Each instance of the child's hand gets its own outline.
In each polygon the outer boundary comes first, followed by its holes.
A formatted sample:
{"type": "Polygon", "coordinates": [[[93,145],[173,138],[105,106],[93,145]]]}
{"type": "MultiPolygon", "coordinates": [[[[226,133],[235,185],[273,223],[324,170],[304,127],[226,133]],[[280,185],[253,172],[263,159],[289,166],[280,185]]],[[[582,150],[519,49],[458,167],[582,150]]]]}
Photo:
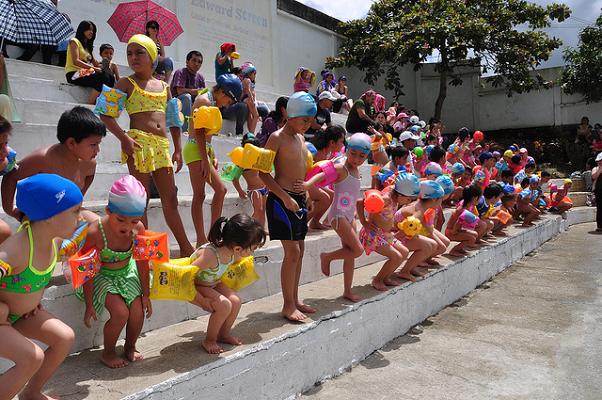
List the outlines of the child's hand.
{"type": "Polygon", "coordinates": [[[373,223],[365,219],[363,219],[360,221],[362,225],[366,230],[375,231],[379,228],[373,223]]]}
{"type": "Polygon", "coordinates": [[[284,204],[287,209],[291,211],[297,213],[300,209],[300,208],[298,204],[288,193],[284,199],[282,199],[284,204]]]}
{"type": "Polygon", "coordinates": [[[172,156],[172,162],[175,167],[175,173],[177,173],[182,169],[183,165],[182,159],[182,155],[181,151],[174,151],[173,155],[172,156]]]}
{"type": "Polygon", "coordinates": [[[93,319],[97,322],[97,315],[93,307],[86,307],[85,313],[84,316],[84,323],[87,328],[91,328],[91,319],[93,319]]]}
{"type": "Polygon", "coordinates": [[[142,296],[141,300],[142,302],[143,313],[146,315],[146,319],[148,319],[151,317],[152,313],[152,305],[150,299],[147,297],[149,296],[142,296]]]}
{"type": "Polygon", "coordinates": [[[297,192],[304,192],[308,190],[309,188],[309,186],[307,182],[301,179],[298,179],[293,185],[293,190],[297,192]]]}
{"type": "Polygon", "coordinates": [[[133,139],[128,136],[127,135],[121,143],[121,148],[124,153],[130,157],[131,157],[136,149],[141,149],[141,145],[138,143],[133,139]]]}
{"type": "Polygon", "coordinates": [[[217,170],[219,165],[218,160],[219,159],[215,158],[213,160],[213,167],[217,170]]]}

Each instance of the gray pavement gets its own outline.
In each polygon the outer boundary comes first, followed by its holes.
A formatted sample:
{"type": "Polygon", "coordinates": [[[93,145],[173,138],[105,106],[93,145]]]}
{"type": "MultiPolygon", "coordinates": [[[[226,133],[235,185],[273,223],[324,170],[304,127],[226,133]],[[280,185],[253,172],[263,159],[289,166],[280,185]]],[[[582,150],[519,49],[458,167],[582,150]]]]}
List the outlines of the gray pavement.
{"type": "Polygon", "coordinates": [[[543,399],[602,400],[602,297],[600,289],[602,278],[602,237],[587,233],[595,228],[594,223],[575,226],[497,276],[492,281],[424,322],[422,333],[405,335],[393,341],[339,377],[315,387],[302,396],[303,400],[342,399],[350,400],[403,399],[461,400],[468,399],[543,399]]]}

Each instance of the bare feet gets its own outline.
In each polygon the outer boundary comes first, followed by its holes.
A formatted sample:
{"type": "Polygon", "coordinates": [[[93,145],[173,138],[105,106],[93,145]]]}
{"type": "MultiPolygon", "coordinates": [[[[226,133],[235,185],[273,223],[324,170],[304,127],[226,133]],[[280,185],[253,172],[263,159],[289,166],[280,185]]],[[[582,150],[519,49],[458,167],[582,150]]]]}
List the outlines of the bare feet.
{"type": "Polygon", "coordinates": [[[144,359],[143,355],[139,352],[137,351],[135,347],[131,347],[133,348],[124,348],[124,354],[127,359],[131,362],[135,362],[140,361],[144,359]]]}
{"type": "Polygon", "coordinates": [[[453,257],[463,257],[466,255],[466,251],[462,250],[453,250],[448,253],[448,254],[453,257]]]}
{"type": "Polygon", "coordinates": [[[401,283],[394,279],[390,277],[388,277],[383,280],[383,283],[388,286],[401,286],[401,283]]]}
{"type": "Polygon", "coordinates": [[[438,261],[433,258],[430,258],[426,260],[426,262],[429,266],[433,267],[437,267],[441,265],[438,261]]]}
{"type": "Polygon", "coordinates": [[[326,276],[330,276],[330,263],[327,259],[326,261],[326,255],[325,253],[321,253],[320,256],[321,269],[322,273],[326,276]]]}
{"type": "Polygon", "coordinates": [[[282,314],[286,319],[287,319],[291,321],[296,322],[304,320],[308,317],[296,308],[288,309],[284,309],[283,307],[282,314]]]}
{"type": "Polygon", "coordinates": [[[353,294],[350,290],[349,292],[345,292],[343,293],[343,297],[355,303],[360,301],[362,299],[360,296],[353,294]]]}
{"type": "Polygon", "coordinates": [[[492,234],[498,237],[505,237],[509,235],[505,232],[501,231],[497,231],[492,234]]]}
{"type": "Polygon", "coordinates": [[[225,336],[218,337],[218,341],[223,343],[230,344],[236,346],[241,345],[243,344],[242,340],[236,337],[229,335],[225,336]]]}
{"type": "Polygon", "coordinates": [[[387,291],[388,289],[388,287],[382,282],[378,280],[374,279],[372,281],[372,285],[376,290],[381,291],[387,291]]]}
{"type": "Polygon", "coordinates": [[[303,313],[310,314],[315,313],[317,310],[314,308],[308,305],[302,303],[298,303],[296,306],[297,310],[298,310],[303,313]]]}
{"type": "Polygon", "coordinates": [[[424,269],[418,268],[414,268],[411,272],[411,274],[418,277],[422,277],[426,275],[428,273],[423,270],[424,269]]]}
{"type": "Polygon", "coordinates": [[[102,354],[100,361],[108,367],[113,369],[126,367],[126,366],[130,364],[124,359],[120,357],[119,357],[114,353],[106,353],[104,350],[102,354]]]}
{"type": "Polygon", "coordinates": [[[416,282],[416,278],[410,273],[406,271],[401,271],[395,274],[399,278],[407,281],[416,282]]]}
{"type": "Polygon", "coordinates": [[[216,341],[210,341],[206,339],[205,338],[202,343],[203,348],[210,354],[219,354],[224,352],[224,349],[220,346],[218,345],[216,341]]]}
{"type": "Polygon", "coordinates": [[[56,398],[52,397],[42,394],[44,393],[38,392],[30,392],[26,389],[20,393],[18,397],[19,400],[59,400],[56,398]]]}
{"type": "Polygon", "coordinates": [[[529,223],[524,223],[520,226],[523,227],[528,227],[535,226],[535,224],[531,222],[529,223]]]}

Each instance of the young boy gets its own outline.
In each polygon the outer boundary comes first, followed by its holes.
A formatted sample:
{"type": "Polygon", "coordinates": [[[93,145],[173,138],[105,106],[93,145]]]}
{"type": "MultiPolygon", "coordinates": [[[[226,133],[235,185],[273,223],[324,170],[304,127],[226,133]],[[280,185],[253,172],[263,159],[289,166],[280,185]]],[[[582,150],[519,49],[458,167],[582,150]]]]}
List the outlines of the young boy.
{"type": "Polygon", "coordinates": [[[542,193],[538,190],[539,180],[538,176],[533,176],[530,178],[524,178],[529,180],[529,186],[519,193],[517,207],[519,216],[524,217],[523,227],[533,226],[532,221],[539,217],[541,213],[536,206],[538,203],[542,193]]]}
{"type": "MultiPolygon", "coordinates": [[[[42,173],[56,174],[70,180],[76,184],[84,195],[92,183],[95,175],[96,163],[95,158],[100,150],[100,144],[106,133],[106,126],[87,108],[78,106],[61,114],[57,129],[57,136],[59,143],[34,151],[19,161],[19,168],[15,169],[3,178],[1,187],[2,205],[5,212],[18,220],[22,219],[23,213],[14,206],[14,197],[18,181],[35,174],[42,173]]],[[[97,218],[93,213],[83,210],[82,216],[87,220],[91,218],[97,218]]]]}
{"type": "Polygon", "coordinates": [[[264,148],[276,152],[274,163],[275,173],[274,177],[267,173],[260,173],[261,178],[269,190],[266,208],[270,240],[280,240],[284,249],[284,256],[281,269],[281,282],[284,302],[281,315],[292,321],[300,321],[307,318],[305,314],[316,312],[313,308],[300,302],[298,296],[298,289],[304,250],[304,241],[308,228],[307,222],[306,193],[293,191],[295,184],[303,181],[305,176],[308,153],[303,137],[304,132],[309,128],[317,110],[313,97],[305,92],[296,92],[289,99],[287,106],[287,112],[288,118],[286,124],[279,130],[271,134],[264,148]]]}
{"type": "Polygon", "coordinates": [[[487,224],[487,231],[497,235],[499,231],[504,225],[499,222],[494,216],[494,215],[497,210],[495,206],[499,201],[503,192],[501,186],[496,183],[491,183],[483,190],[483,195],[477,204],[477,210],[482,221],[487,224]]]}
{"type": "Polygon", "coordinates": [[[524,169],[520,170],[515,174],[514,178],[514,182],[520,184],[524,178],[529,178],[534,173],[536,166],[536,165],[532,163],[529,163],[525,165],[524,169]]]}
{"type": "Polygon", "coordinates": [[[99,51],[102,61],[101,63],[103,70],[111,75],[113,75],[115,79],[114,82],[117,82],[120,78],[119,70],[117,64],[112,63],[113,56],[114,50],[113,46],[109,44],[101,44],[99,51]]]}

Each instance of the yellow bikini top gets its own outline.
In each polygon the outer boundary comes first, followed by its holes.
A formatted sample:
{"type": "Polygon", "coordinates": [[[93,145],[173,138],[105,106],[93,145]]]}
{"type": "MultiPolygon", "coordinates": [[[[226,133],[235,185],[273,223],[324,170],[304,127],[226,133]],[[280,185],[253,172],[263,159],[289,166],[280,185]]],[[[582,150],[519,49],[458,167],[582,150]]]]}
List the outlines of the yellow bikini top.
{"type": "Polygon", "coordinates": [[[168,98],[167,85],[163,82],[163,92],[151,92],[141,89],[135,81],[130,77],[126,78],[131,82],[134,88],[133,92],[125,102],[125,108],[129,115],[144,112],[165,112],[168,98]]]}

